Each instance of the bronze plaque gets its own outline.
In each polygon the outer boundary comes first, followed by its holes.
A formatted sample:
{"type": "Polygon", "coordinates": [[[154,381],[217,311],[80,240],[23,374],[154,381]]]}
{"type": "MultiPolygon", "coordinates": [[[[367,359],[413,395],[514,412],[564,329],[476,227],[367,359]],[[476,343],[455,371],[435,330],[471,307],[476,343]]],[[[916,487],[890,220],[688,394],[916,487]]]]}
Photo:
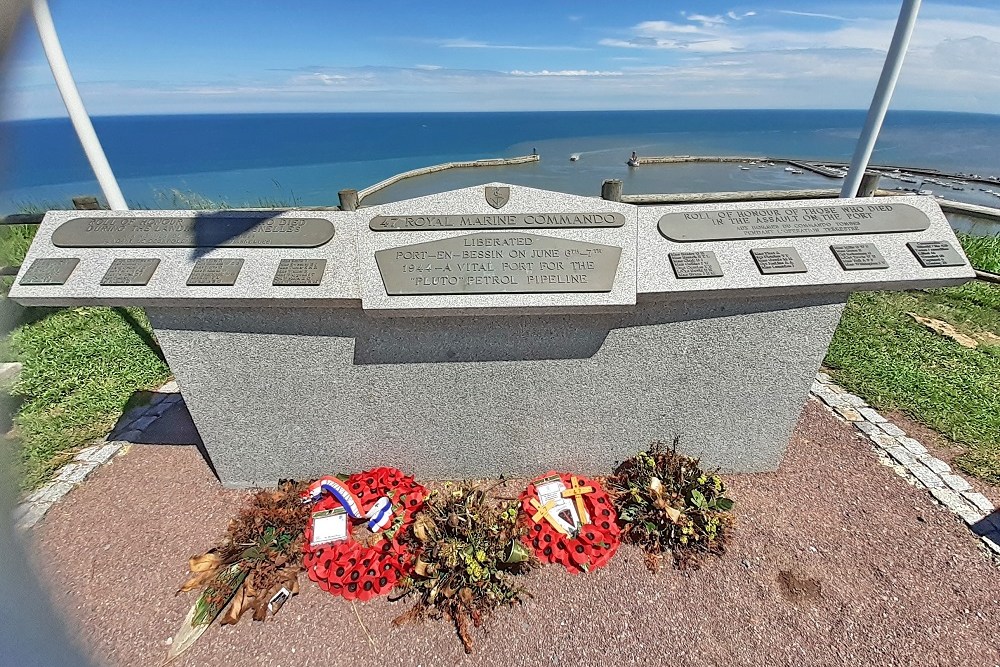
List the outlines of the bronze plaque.
{"type": "Polygon", "coordinates": [[[807,268],[794,247],[782,247],[780,248],[755,248],[750,251],[760,273],[764,275],[794,273],[802,273],[807,272],[807,268]]]}
{"type": "Polygon", "coordinates": [[[738,209],[734,208],[668,213],[659,218],[658,228],[661,234],[668,239],[679,242],[864,234],[912,232],[927,230],[931,222],[926,213],[908,204],[826,204],[819,201],[814,205],[801,207],[786,207],[779,204],[765,207],[738,209]]]}
{"type": "Polygon", "coordinates": [[[611,292],[622,250],[618,247],[553,237],[520,233],[484,232],[377,251],[374,256],[389,296],[407,295],[582,292],[611,292]]]}
{"type": "Polygon", "coordinates": [[[21,285],[63,285],[81,260],[77,258],[40,258],[34,260],[22,277],[19,283],[21,285]]]}
{"type": "Polygon", "coordinates": [[[272,282],[272,286],[320,286],[326,268],[327,260],[323,259],[284,259],[280,261],[272,282]]]}
{"type": "Polygon", "coordinates": [[[308,248],[322,246],[333,238],[335,228],[329,220],[314,218],[281,218],[254,216],[238,217],[206,217],[158,217],[138,218],[116,217],[84,217],[71,219],[59,226],[52,234],[52,243],[59,247],[181,247],[186,248],[241,247],[308,248]]]}
{"type": "Polygon", "coordinates": [[[562,228],[611,228],[625,226],[625,216],[619,213],[605,212],[597,213],[593,212],[557,213],[437,215],[376,216],[370,220],[370,229],[376,231],[475,230],[516,229],[562,228]]]}
{"type": "Polygon", "coordinates": [[[668,256],[676,277],[680,279],[697,278],[707,278],[722,277],[723,273],[715,253],[711,251],[698,251],[694,252],[681,252],[669,253],[668,256]]]}
{"type": "Polygon", "coordinates": [[[874,244],[847,244],[845,245],[833,245],[829,247],[842,267],[845,271],[856,270],[886,269],[889,265],[874,244]]]}
{"type": "Polygon", "coordinates": [[[961,254],[956,251],[947,241],[918,241],[906,243],[908,247],[924,268],[955,266],[964,266],[966,263],[961,254]]]}
{"type": "Polygon", "coordinates": [[[186,282],[187,286],[231,286],[235,284],[243,264],[244,259],[228,258],[203,258],[196,262],[186,282]]]}
{"type": "Polygon", "coordinates": [[[102,278],[101,285],[108,286],[142,286],[147,285],[161,260],[153,258],[146,259],[126,258],[120,258],[114,260],[102,278]]]}

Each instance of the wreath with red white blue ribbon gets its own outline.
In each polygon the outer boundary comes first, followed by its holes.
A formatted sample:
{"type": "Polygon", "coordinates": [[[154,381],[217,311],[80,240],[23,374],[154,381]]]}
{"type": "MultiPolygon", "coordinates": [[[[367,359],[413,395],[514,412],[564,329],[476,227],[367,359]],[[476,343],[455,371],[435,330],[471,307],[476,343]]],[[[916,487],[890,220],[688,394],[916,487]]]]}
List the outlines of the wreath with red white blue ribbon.
{"type": "Polygon", "coordinates": [[[345,539],[313,545],[314,525],[311,521],[306,525],[303,564],[309,577],[324,590],[347,599],[365,601],[390,591],[412,568],[412,556],[399,539],[412,524],[415,513],[421,509],[427,494],[426,489],[397,469],[383,467],[351,475],[344,480],[334,477],[325,477],[311,484],[303,500],[313,503],[313,515],[331,510],[346,510],[348,529],[345,539]]]}
{"type": "Polygon", "coordinates": [[[529,532],[521,539],[543,563],[560,563],[572,574],[590,571],[605,566],[620,546],[620,529],[617,523],[617,516],[610,498],[597,481],[583,476],[565,473],[549,472],[531,482],[520,496],[522,510],[529,532]]]}

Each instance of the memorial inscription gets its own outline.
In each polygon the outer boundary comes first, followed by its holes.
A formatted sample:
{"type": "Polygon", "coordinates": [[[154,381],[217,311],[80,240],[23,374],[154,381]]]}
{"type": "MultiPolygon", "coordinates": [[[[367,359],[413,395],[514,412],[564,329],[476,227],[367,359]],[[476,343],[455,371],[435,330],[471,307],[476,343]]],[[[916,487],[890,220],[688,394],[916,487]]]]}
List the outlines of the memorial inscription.
{"type": "Polygon", "coordinates": [[[518,293],[578,292],[611,292],[622,251],[619,247],[554,237],[519,233],[483,232],[377,251],[375,257],[387,294],[391,296],[406,295],[518,293]]]}
{"type": "Polygon", "coordinates": [[[780,248],[753,248],[750,252],[761,274],[765,275],[807,272],[807,268],[795,248],[791,247],[782,247],[780,248]]]}
{"type": "Polygon", "coordinates": [[[272,286],[317,286],[321,284],[327,263],[326,259],[285,259],[281,260],[274,276],[272,286]]]}
{"type": "Polygon", "coordinates": [[[101,280],[101,285],[108,286],[142,286],[147,285],[161,260],[153,258],[140,259],[136,258],[118,258],[113,261],[101,280]]]}
{"type": "Polygon", "coordinates": [[[906,204],[817,204],[812,206],[739,209],[722,209],[668,213],[659,218],[658,229],[663,236],[673,241],[681,242],[838,235],[924,231],[930,226],[930,219],[923,211],[906,204]]]}
{"type": "Polygon", "coordinates": [[[965,260],[947,241],[918,241],[906,243],[908,247],[924,268],[958,266],[965,266],[965,260]]]}
{"type": "Polygon", "coordinates": [[[19,282],[20,285],[63,285],[81,260],[77,258],[40,258],[34,260],[19,282]]]}
{"type": "Polygon", "coordinates": [[[675,274],[678,279],[722,277],[723,273],[715,253],[711,251],[699,251],[695,252],[681,252],[669,253],[669,259],[675,274]]]}
{"type": "Polygon", "coordinates": [[[230,286],[234,285],[244,262],[242,259],[203,258],[196,262],[186,282],[187,286],[230,286]]]}
{"type": "Polygon", "coordinates": [[[314,218],[232,217],[174,217],[128,218],[123,217],[77,218],[66,221],[52,233],[52,243],[59,247],[259,247],[308,248],[322,246],[333,238],[335,228],[329,220],[314,218]]]}
{"type": "Polygon", "coordinates": [[[610,212],[598,213],[538,213],[516,214],[424,215],[388,216],[377,216],[371,219],[369,226],[372,231],[403,231],[503,229],[566,228],[610,228],[623,226],[626,221],[623,214],[610,212]]]}
{"type": "Polygon", "coordinates": [[[874,244],[846,244],[844,245],[833,245],[829,247],[842,267],[845,271],[856,270],[886,269],[889,265],[874,244]]]}

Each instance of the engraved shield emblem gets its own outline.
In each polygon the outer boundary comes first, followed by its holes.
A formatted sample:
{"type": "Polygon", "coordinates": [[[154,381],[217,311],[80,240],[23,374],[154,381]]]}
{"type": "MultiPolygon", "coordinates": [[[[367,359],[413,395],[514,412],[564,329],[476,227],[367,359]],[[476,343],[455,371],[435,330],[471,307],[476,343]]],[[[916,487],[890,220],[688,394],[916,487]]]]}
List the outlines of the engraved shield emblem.
{"type": "Polygon", "coordinates": [[[496,209],[500,209],[508,202],[510,194],[510,187],[485,186],[485,197],[488,204],[496,209]]]}

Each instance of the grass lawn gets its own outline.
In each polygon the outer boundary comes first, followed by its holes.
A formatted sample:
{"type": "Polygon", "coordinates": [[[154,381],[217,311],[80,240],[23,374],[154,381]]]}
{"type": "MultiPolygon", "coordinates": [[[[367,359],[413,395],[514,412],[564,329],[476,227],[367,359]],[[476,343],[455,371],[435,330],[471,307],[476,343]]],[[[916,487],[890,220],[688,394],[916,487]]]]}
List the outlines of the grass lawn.
{"type": "MultiPolygon", "coordinates": [[[[1000,340],[983,337],[983,332],[1000,336],[1000,285],[974,281],[960,287],[893,293],[858,293],[851,297],[825,360],[838,382],[879,409],[897,409],[948,437],[965,450],[955,461],[958,467],[993,484],[1000,484],[1000,344],[1000,340]],[[946,321],[963,333],[980,337],[980,347],[971,350],[918,324],[907,313],[946,321]],[[993,341],[984,345],[982,338],[993,341]]],[[[983,270],[1000,272],[1000,238],[962,238],[962,243],[974,265],[983,270]]]]}
{"type": "MultiPolygon", "coordinates": [[[[151,330],[142,310],[115,308],[23,308],[4,298],[1,305],[3,320],[16,327],[11,335],[0,340],[0,357],[4,360],[20,360],[24,365],[21,375],[10,391],[15,401],[21,401],[20,409],[13,419],[14,432],[21,443],[22,488],[31,489],[45,482],[55,470],[91,441],[107,434],[135,392],[154,388],[169,378],[169,369],[147,342],[152,341],[151,330]]],[[[17,266],[23,258],[35,228],[27,226],[0,227],[0,263],[17,266]]],[[[3,289],[5,294],[12,279],[7,277],[3,289]]]]}

